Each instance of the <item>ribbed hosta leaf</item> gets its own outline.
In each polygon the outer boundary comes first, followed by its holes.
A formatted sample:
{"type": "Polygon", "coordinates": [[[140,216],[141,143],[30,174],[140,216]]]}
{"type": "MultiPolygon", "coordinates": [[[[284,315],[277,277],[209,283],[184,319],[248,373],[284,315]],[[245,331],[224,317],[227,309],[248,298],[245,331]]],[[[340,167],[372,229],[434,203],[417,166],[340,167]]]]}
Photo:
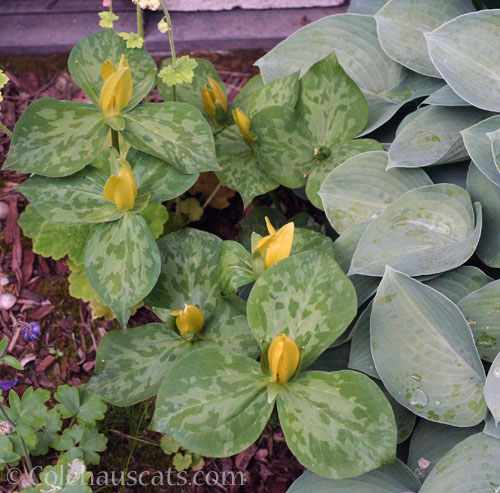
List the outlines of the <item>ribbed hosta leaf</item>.
{"type": "Polygon", "coordinates": [[[475,10],[470,0],[455,0],[451,2],[444,2],[440,0],[392,0],[376,13],[377,30],[380,43],[385,52],[393,59],[410,69],[421,74],[433,77],[440,77],[429,56],[428,49],[424,34],[433,30],[445,22],[462,14],[475,10]]]}
{"type": "Polygon", "coordinates": [[[381,277],[387,264],[412,276],[428,275],[443,272],[462,265],[475,251],[481,232],[481,208],[479,204],[473,205],[467,191],[455,185],[439,184],[419,188],[408,192],[390,204],[380,216],[368,225],[359,242],[353,257],[349,274],[361,274],[381,277]]]}
{"type": "Polygon", "coordinates": [[[470,104],[461,98],[452,90],[450,86],[446,85],[433,93],[422,102],[429,105],[444,106],[467,106],[470,104]]]}
{"type": "Polygon", "coordinates": [[[444,24],[433,32],[426,34],[431,59],[440,74],[460,97],[474,106],[496,112],[500,111],[500,85],[498,81],[500,77],[500,53],[497,48],[497,40],[500,33],[500,10],[485,10],[462,15],[444,24]]]}
{"type": "Polygon", "coordinates": [[[500,420],[500,353],[498,353],[492,364],[487,376],[485,387],[485,398],[489,409],[492,414],[497,427],[500,420]]]}
{"type": "Polygon", "coordinates": [[[468,157],[460,132],[466,128],[487,117],[489,113],[470,107],[457,107],[429,106],[416,114],[415,119],[409,120],[396,137],[389,150],[389,160],[388,167],[422,167],[437,164],[461,161],[468,157]]]}
{"type": "Polygon", "coordinates": [[[485,376],[483,367],[475,346],[470,327],[457,306],[437,291],[399,272],[388,267],[374,301],[371,318],[371,347],[376,369],[387,389],[398,402],[416,414],[430,420],[460,426],[473,426],[484,419],[486,410],[483,394],[485,376]]]}
{"type": "Polygon", "coordinates": [[[408,191],[422,186],[431,185],[431,181],[421,169],[393,169],[387,170],[388,157],[386,152],[380,151],[360,154],[349,159],[332,171],[326,178],[319,192],[325,211],[330,222],[337,232],[342,233],[351,226],[361,224],[374,219],[382,213],[390,203],[408,191]]]}
{"type": "Polygon", "coordinates": [[[377,13],[383,6],[389,0],[351,0],[349,4],[347,12],[352,13],[368,15],[373,15],[377,13]]]}

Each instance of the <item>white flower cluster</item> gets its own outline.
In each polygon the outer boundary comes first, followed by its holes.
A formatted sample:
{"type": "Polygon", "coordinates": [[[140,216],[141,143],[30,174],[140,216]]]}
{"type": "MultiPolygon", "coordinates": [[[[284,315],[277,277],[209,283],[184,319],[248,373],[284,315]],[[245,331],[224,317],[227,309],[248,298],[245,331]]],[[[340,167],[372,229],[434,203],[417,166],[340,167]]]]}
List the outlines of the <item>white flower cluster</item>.
{"type": "Polygon", "coordinates": [[[160,0],[133,0],[133,2],[137,4],[143,9],[158,10],[160,7],[160,0]]]}

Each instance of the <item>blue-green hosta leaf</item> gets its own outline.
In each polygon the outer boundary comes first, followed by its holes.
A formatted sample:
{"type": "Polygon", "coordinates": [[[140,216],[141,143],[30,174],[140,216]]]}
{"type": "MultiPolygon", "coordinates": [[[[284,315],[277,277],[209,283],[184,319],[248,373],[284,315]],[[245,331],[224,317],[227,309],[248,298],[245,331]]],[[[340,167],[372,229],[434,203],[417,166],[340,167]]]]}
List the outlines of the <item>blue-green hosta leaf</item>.
{"type": "Polygon", "coordinates": [[[420,167],[438,164],[461,161],[468,156],[460,132],[490,115],[486,112],[472,107],[456,107],[430,106],[417,113],[414,119],[409,121],[396,137],[389,150],[389,160],[388,167],[420,167]]]}
{"type": "Polygon", "coordinates": [[[388,0],[351,0],[348,7],[347,12],[350,13],[369,15],[374,15],[386,4],[388,0]]]}
{"type": "Polygon", "coordinates": [[[493,362],[487,376],[484,392],[487,405],[495,421],[497,427],[500,420],[500,353],[498,353],[493,362]]]}
{"type": "Polygon", "coordinates": [[[386,272],[374,300],[371,318],[371,347],[376,369],[387,389],[398,402],[416,414],[430,420],[460,426],[473,426],[485,418],[486,408],[483,393],[485,377],[484,370],[475,345],[469,325],[457,306],[437,291],[387,266],[386,272]]]}
{"type": "Polygon", "coordinates": [[[102,171],[90,166],[71,176],[60,178],[51,178],[35,175],[18,186],[18,190],[26,196],[40,215],[48,221],[55,224],[68,225],[83,223],[99,223],[118,219],[126,214],[117,208],[115,204],[103,198],[104,186],[108,177],[102,171]]]}
{"type": "Polygon", "coordinates": [[[490,144],[493,157],[497,170],[500,170],[500,129],[495,131],[487,134],[488,139],[490,140],[490,144]]]}
{"type": "Polygon", "coordinates": [[[457,303],[471,293],[485,286],[493,280],[480,269],[472,266],[462,266],[444,273],[437,277],[426,282],[426,284],[444,295],[453,302],[457,303]]]}
{"type": "MultiPolygon", "coordinates": [[[[195,107],[206,117],[208,117],[203,107],[201,100],[202,89],[205,84],[209,87],[209,77],[217,81],[226,95],[226,87],[214,66],[210,61],[199,58],[190,58],[198,63],[194,70],[194,78],[190,84],[176,84],[175,89],[176,101],[187,103],[195,107]]],[[[173,86],[168,86],[159,76],[157,81],[159,93],[165,101],[174,101],[174,90],[173,86]]],[[[161,69],[172,64],[171,58],[167,58],[162,61],[161,69]]]]}
{"type": "Polygon", "coordinates": [[[387,170],[388,156],[384,150],[359,154],[349,159],[333,170],[326,178],[319,192],[328,219],[337,232],[341,234],[351,226],[362,224],[379,216],[387,207],[391,203],[409,190],[433,184],[426,173],[419,169],[391,169],[387,170]]]}
{"type": "Polygon", "coordinates": [[[335,149],[334,154],[321,161],[316,161],[315,164],[307,178],[306,191],[307,197],[314,206],[323,210],[323,205],[318,192],[326,178],[332,171],[349,158],[365,152],[374,151],[383,151],[382,147],[377,141],[370,139],[358,139],[346,143],[335,149]]]}
{"type": "Polygon", "coordinates": [[[416,189],[408,192],[390,204],[380,216],[368,225],[360,240],[353,256],[349,274],[361,274],[375,276],[383,276],[386,264],[411,276],[434,274],[450,270],[461,265],[473,254],[479,241],[482,225],[481,206],[477,203],[473,205],[467,191],[455,185],[447,184],[437,184],[416,189]]]}
{"type": "Polygon", "coordinates": [[[141,215],[125,215],[118,221],[111,222],[100,225],[88,244],[85,254],[85,270],[90,284],[103,302],[113,311],[121,326],[125,328],[133,308],[150,293],[156,282],[160,273],[161,264],[160,253],[152,235],[145,221],[141,215]]]}
{"type": "Polygon", "coordinates": [[[336,372],[305,372],[295,381],[287,385],[278,396],[277,403],[280,422],[289,448],[301,464],[317,474],[334,479],[342,479],[357,476],[382,466],[392,464],[395,459],[397,430],[391,406],[378,386],[366,376],[350,370],[343,370],[336,372]]]}
{"type": "Polygon", "coordinates": [[[497,39],[500,32],[500,10],[484,10],[459,16],[426,35],[430,56],[434,65],[451,88],[464,100],[476,107],[496,112],[500,111],[500,85],[498,81],[500,74],[500,54],[496,48],[497,39]]]}
{"type": "Polygon", "coordinates": [[[433,93],[423,101],[424,104],[440,106],[467,106],[470,104],[464,100],[457,95],[449,85],[445,85],[433,93]]]}
{"type": "Polygon", "coordinates": [[[123,115],[125,122],[124,137],[134,148],[162,159],[168,162],[185,174],[195,174],[200,172],[218,169],[212,132],[209,125],[197,109],[186,103],[170,102],[162,103],[146,103],[123,115]]]}
{"type": "Polygon", "coordinates": [[[273,81],[253,91],[246,106],[246,113],[251,118],[261,110],[269,106],[286,106],[294,109],[299,93],[299,73],[297,72],[273,81]]]}
{"type": "Polygon", "coordinates": [[[127,159],[132,166],[138,190],[138,195],[150,195],[149,203],[164,202],[180,196],[192,186],[198,178],[198,174],[185,174],[180,172],[177,168],[158,158],[148,154],[132,149],[127,153],[127,159]]]}
{"type": "Polygon", "coordinates": [[[95,394],[82,387],[71,387],[67,385],[60,385],[53,397],[60,403],[55,406],[63,419],[73,418],[77,419],[78,423],[92,427],[96,425],[96,421],[104,418],[107,407],[105,403],[95,394]]]}
{"type": "Polygon", "coordinates": [[[469,169],[467,180],[467,188],[473,200],[480,202],[484,210],[484,224],[481,237],[476,252],[480,260],[490,267],[500,267],[500,229],[498,226],[498,219],[500,216],[500,187],[495,184],[472,163],[469,169]]]}
{"type": "MultiPolygon", "coordinates": [[[[334,243],[335,258],[342,270],[347,273],[351,264],[353,256],[362,235],[368,226],[369,222],[364,224],[354,226],[345,231],[334,243]]],[[[375,293],[378,287],[380,280],[379,278],[355,274],[348,276],[355,288],[358,302],[358,307],[360,306],[375,293]]]]}
{"type": "Polygon", "coordinates": [[[237,127],[234,125],[223,130],[217,134],[215,142],[217,156],[219,160],[219,164],[222,169],[216,173],[222,184],[230,188],[239,192],[243,200],[244,208],[248,207],[254,198],[275,189],[279,186],[263,168],[254,150],[250,149],[242,137],[237,127]]]}
{"type": "Polygon", "coordinates": [[[313,250],[290,256],[267,270],[260,276],[251,292],[248,303],[248,318],[250,326],[257,340],[270,342],[278,335],[283,332],[292,338],[300,348],[304,347],[303,368],[309,366],[348,326],[356,313],[356,294],[353,286],[332,257],[317,250],[313,250]]]}
{"type": "Polygon", "coordinates": [[[382,47],[388,56],[410,69],[427,76],[440,77],[429,56],[428,49],[424,34],[434,30],[445,22],[462,14],[475,10],[470,0],[456,0],[452,2],[443,2],[439,0],[392,0],[386,4],[376,13],[377,31],[379,40],[382,47]]]}
{"type": "Polygon", "coordinates": [[[497,492],[500,487],[500,440],[485,433],[478,433],[467,438],[455,446],[439,461],[422,486],[420,493],[476,493],[497,492]]]}
{"type": "Polygon", "coordinates": [[[220,254],[218,276],[218,280],[220,288],[223,294],[227,295],[236,293],[236,289],[254,281],[258,278],[253,269],[251,253],[245,247],[239,243],[234,241],[224,241],[221,245],[220,250],[220,254]]]}
{"type": "Polygon", "coordinates": [[[443,183],[447,183],[454,184],[462,188],[466,189],[467,175],[471,160],[463,161],[462,162],[442,164],[426,167],[426,172],[434,184],[443,183]]]}
{"type": "Polygon", "coordinates": [[[27,174],[32,173],[53,177],[60,177],[70,175],[82,169],[98,156],[109,132],[109,128],[106,124],[102,115],[96,108],[89,104],[69,101],[61,101],[51,98],[42,98],[29,105],[15,126],[9,154],[2,169],[13,169],[27,174]]]}
{"type": "Polygon", "coordinates": [[[476,426],[463,428],[446,425],[421,419],[418,422],[411,439],[410,444],[408,460],[408,465],[413,472],[420,478],[425,478],[432,470],[441,458],[451,450],[456,445],[468,437],[481,431],[483,426],[480,424],[476,426]],[[428,467],[424,469],[420,468],[418,463],[419,459],[424,459],[430,463],[428,467]]]}
{"type": "Polygon", "coordinates": [[[258,363],[250,358],[216,348],[205,348],[193,352],[175,364],[167,374],[163,381],[158,394],[151,429],[171,435],[183,448],[202,455],[214,457],[224,457],[238,453],[248,447],[258,438],[268,421],[274,406],[268,402],[267,379],[263,374],[258,363]]]}
{"type": "Polygon", "coordinates": [[[128,49],[125,42],[118,33],[110,29],[105,29],[83,39],[76,44],[72,50],[68,62],[68,67],[71,74],[77,83],[86,93],[95,105],[99,107],[100,94],[103,84],[101,69],[103,62],[110,61],[117,69],[121,58],[124,54],[130,66],[133,88],[132,97],[125,111],[129,110],[135,106],[148,94],[155,84],[156,74],[156,65],[152,57],[143,49],[128,49]]]}
{"type": "Polygon", "coordinates": [[[476,124],[471,127],[465,129],[461,132],[467,151],[477,167],[492,181],[500,187],[500,173],[494,158],[491,141],[488,135],[492,132],[496,132],[500,127],[500,116],[494,116],[476,124]]]}
{"type": "Polygon", "coordinates": [[[391,405],[394,415],[397,427],[397,443],[399,444],[405,441],[412,434],[417,418],[417,416],[406,408],[398,403],[391,395],[391,394],[384,389],[381,383],[378,384],[382,389],[385,396],[391,405]]]}
{"type": "Polygon", "coordinates": [[[495,281],[489,283],[469,294],[458,302],[458,306],[466,318],[473,333],[477,348],[481,358],[487,361],[492,362],[500,351],[500,308],[499,304],[500,294],[500,281],[495,281]]]}
{"type": "Polygon", "coordinates": [[[339,480],[334,480],[321,477],[309,471],[304,472],[291,486],[287,491],[287,493],[371,493],[417,493],[421,485],[405,464],[398,459],[396,461],[393,465],[379,468],[354,478],[339,480]]]}
{"type": "Polygon", "coordinates": [[[146,300],[148,306],[166,309],[171,311],[181,309],[187,304],[198,305],[206,317],[214,309],[219,293],[217,278],[220,247],[223,242],[218,237],[206,232],[190,228],[186,228],[170,234],[157,241],[161,259],[161,271],[158,282],[146,300]]]}
{"type": "Polygon", "coordinates": [[[492,436],[498,439],[500,439],[500,427],[496,426],[495,419],[491,413],[490,412],[485,421],[484,427],[482,431],[487,434],[492,436]]]}

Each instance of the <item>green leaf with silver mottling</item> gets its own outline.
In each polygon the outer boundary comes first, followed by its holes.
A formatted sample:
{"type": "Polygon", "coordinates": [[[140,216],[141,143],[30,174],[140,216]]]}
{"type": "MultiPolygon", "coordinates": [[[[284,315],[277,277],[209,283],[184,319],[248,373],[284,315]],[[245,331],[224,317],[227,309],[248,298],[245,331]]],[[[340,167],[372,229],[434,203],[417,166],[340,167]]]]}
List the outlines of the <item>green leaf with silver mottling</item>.
{"type": "Polygon", "coordinates": [[[123,115],[126,125],[122,135],[132,147],[166,161],[183,173],[190,174],[219,169],[216,159],[213,136],[210,127],[199,110],[186,103],[174,102],[166,102],[162,103],[146,103],[123,115]]]}
{"type": "Polygon", "coordinates": [[[464,100],[457,95],[449,85],[445,85],[433,93],[424,100],[422,104],[441,106],[467,106],[470,104],[464,100]]]}
{"type": "Polygon", "coordinates": [[[103,198],[105,184],[108,177],[102,171],[90,166],[70,176],[59,178],[50,178],[34,175],[17,187],[20,192],[27,197],[40,215],[53,224],[69,225],[83,223],[97,223],[116,220],[123,216],[125,212],[119,211],[115,204],[103,198]]]}
{"type": "Polygon", "coordinates": [[[226,186],[239,192],[243,200],[245,210],[255,197],[262,195],[278,187],[279,186],[263,168],[254,150],[250,149],[242,137],[237,127],[234,125],[223,130],[216,135],[215,142],[217,156],[219,160],[219,164],[222,169],[216,173],[221,183],[226,186]]]}
{"type": "MultiPolygon", "coordinates": [[[[291,486],[287,491],[287,493],[372,493],[417,493],[421,485],[405,464],[398,459],[396,461],[392,466],[386,466],[376,469],[357,477],[348,479],[336,480],[329,479],[316,475],[310,471],[305,471],[291,486]]],[[[350,5],[354,5],[352,0],[350,5]]]]}
{"type": "Polygon", "coordinates": [[[294,109],[299,93],[299,73],[297,72],[266,84],[252,92],[247,103],[245,113],[251,118],[261,110],[269,106],[286,106],[294,109]]]}
{"type": "Polygon", "coordinates": [[[426,420],[419,420],[416,426],[410,442],[408,461],[408,466],[420,479],[424,479],[434,468],[441,458],[451,450],[456,445],[468,437],[482,431],[482,423],[473,427],[456,427],[433,422],[426,420]],[[421,458],[431,463],[424,469],[419,466],[418,462],[421,458]]]}
{"type": "Polygon", "coordinates": [[[391,406],[377,385],[366,376],[350,370],[344,370],[336,372],[304,372],[296,381],[288,384],[278,396],[277,403],[280,421],[288,446],[300,463],[312,471],[323,476],[335,479],[343,479],[359,475],[382,466],[392,464],[395,459],[397,430],[391,406]]]}
{"type": "Polygon", "coordinates": [[[484,224],[481,237],[476,252],[481,261],[490,267],[500,267],[500,229],[498,226],[498,219],[500,216],[500,187],[493,183],[473,162],[469,168],[467,179],[467,189],[474,201],[480,202],[484,210],[484,224]]]}
{"type": "Polygon", "coordinates": [[[470,196],[463,188],[449,184],[438,184],[418,188],[410,191],[391,203],[380,216],[368,225],[360,240],[353,256],[349,274],[361,274],[375,276],[383,276],[386,264],[411,276],[416,276],[440,273],[460,266],[473,254],[478,244],[482,225],[481,207],[479,203],[472,204],[470,196]]]}
{"type": "Polygon", "coordinates": [[[132,149],[127,153],[127,159],[130,163],[132,167],[138,190],[139,195],[145,194],[150,196],[149,203],[158,203],[168,201],[181,195],[193,185],[199,176],[198,174],[187,174],[181,173],[178,169],[166,162],[154,156],[132,149]]]}
{"type": "Polygon", "coordinates": [[[285,333],[295,341],[299,347],[304,347],[303,368],[308,366],[346,329],[356,313],[356,296],[354,288],[333,258],[319,251],[314,250],[300,253],[284,259],[264,272],[259,278],[251,291],[248,303],[248,318],[250,326],[257,340],[270,342],[281,333],[285,333]]]}
{"type": "Polygon", "coordinates": [[[489,283],[469,294],[458,302],[457,305],[466,318],[472,331],[478,351],[482,359],[492,362],[500,351],[500,308],[499,304],[500,294],[500,281],[495,281],[489,283]]]}
{"type": "Polygon", "coordinates": [[[455,446],[443,457],[439,461],[422,486],[420,493],[477,493],[496,492],[500,487],[500,440],[485,433],[478,433],[467,438],[455,446]]]}
{"type": "Polygon", "coordinates": [[[396,199],[410,190],[427,185],[432,185],[432,181],[422,169],[394,169],[386,170],[388,161],[388,154],[383,151],[376,151],[356,155],[335,168],[326,178],[319,192],[328,219],[335,230],[341,234],[350,227],[375,219],[396,199]]]}
{"type": "Polygon", "coordinates": [[[456,93],[467,102],[476,107],[496,112],[500,111],[500,86],[498,82],[500,75],[500,54],[496,48],[497,39],[500,34],[500,10],[484,10],[459,16],[426,35],[431,60],[441,75],[456,93]]]}
{"type": "Polygon", "coordinates": [[[472,266],[462,266],[444,273],[437,277],[426,282],[426,284],[444,295],[453,302],[457,303],[471,293],[485,286],[493,280],[480,269],[472,266]]]}
{"type": "Polygon", "coordinates": [[[491,141],[488,135],[492,132],[496,132],[500,127],[500,116],[494,116],[476,124],[471,127],[464,129],[461,133],[468,153],[478,168],[492,181],[500,187],[500,173],[494,158],[491,141]]]}
{"type": "Polygon", "coordinates": [[[138,214],[125,216],[118,221],[107,223],[100,225],[87,246],[84,263],[87,276],[90,284],[104,303],[113,311],[121,326],[125,328],[134,306],[147,296],[155,285],[160,273],[161,261],[158,247],[144,219],[138,214]]]}
{"type": "Polygon", "coordinates": [[[387,389],[398,402],[416,414],[430,420],[458,426],[473,426],[485,418],[486,408],[483,393],[485,377],[484,370],[475,345],[469,325],[457,306],[440,293],[400,272],[388,267],[374,300],[371,318],[371,349],[377,372],[387,389]]]}
{"type": "MultiPolygon", "coordinates": [[[[351,264],[352,258],[362,235],[368,226],[369,222],[364,224],[354,226],[346,230],[334,243],[335,258],[342,270],[347,273],[351,264]]],[[[356,274],[348,276],[355,288],[359,307],[376,292],[380,281],[378,277],[373,277],[356,274]]]]}
{"type": "Polygon", "coordinates": [[[489,117],[488,113],[473,107],[457,107],[429,106],[416,114],[415,118],[409,121],[397,135],[389,150],[389,157],[388,168],[399,167],[407,168],[428,166],[434,164],[438,164],[461,161],[468,156],[460,132],[481,120],[489,117]]]}
{"type": "Polygon", "coordinates": [[[443,2],[439,0],[391,0],[375,15],[378,36],[381,46],[389,57],[406,67],[414,71],[430,77],[440,77],[430,58],[424,33],[428,33],[440,26],[445,22],[462,14],[475,10],[470,0],[456,0],[452,2],[443,2]]]}
{"type": "Polygon", "coordinates": [[[258,363],[250,358],[215,348],[203,348],[188,355],[173,366],[164,379],[158,394],[151,429],[170,435],[184,448],[201,455],[213,457],[225,457],[236,454],[250,446],[260,435],[268,421],[275,404],[268,403],[267,386],[267,378],[263,375],[258,363]]]}
{"type": "MultiPolygon", "coordinates": [[[[176,101],[190,104],[196,108],[206,117],[208,117],[203,107],[201,100],[202,89],[205,84],[209,87],[209,77],[215,80],[226,95],[226,87],[220,76],[214,66],[210,61],[200,58],[190,58],[198,63],[194,70],[194,78],[190,84],[179,84],[175,86],[175,100],[174,97],[174,86],[169,86],[159,77],[157,81],[159,91],[162,98],[166,101],[176,101]]],[[[167,58],[162,61],[161,69],[172,64],[172,58],[167,58]]]]}
{"type": "Polygon", "coordinates": [[[307,182],[305,190],[307,197],[314,206],[323,210],[323,205],[318,193],[327,176],[336,168],[346,160],[354,156],[365,152],[374,151],[383,151],[382,147],[377,141],[370,139],[358,139],[349,142],[336,148],[334,154],[323,160],[317,160],[312,168],[310,173],[307,178],[307,182]]]}
{"type": "Polygon", "coordinates": [[[148,306],[172,310],[182,309],[186,303],[199,306],[206,318],[214,308],[219,294],[217,278],[220,248],[222,241],[216,236],[206,232],[190,228],[186,228],[161,238],[158,242],[161,260],[161,271],[158,282],[146,300],[148,306]]]}
{"type": "Polygon", "coordinates": [[[335,252],[332,239],[320,232],[309,229],[296,227],[294,233],[294,237],[291,254],[292,255],[311,250],[316,250],[329,255],[333,258],[335,258],[335,252]]]}
{"type": "Polygon", "coordinates": [[[126,112],[137,105],[150,91],[155,83],[157,69],[153,58],[143,49],[128,49],[125,42],[118,33],[110,29],[105,29],[81,40],[73,47],[68,62],[69,71],[77,83],[86,93],[96,106],[100,107],[100,94],[103,84],[101,69],[103,62],[110,61],[117,69],[122,55],[125,55],[130,67],[133,88],[131,100],[125,109],[126,112]]]}
{"type": "Polygon", "coordinates": [[[247,112],[247,107],[249,102],[251,98],[254,93],[264,86],[261,74],[257,74],[250,79],[242,88],[231,103],[230,108],[231,109],[241,108],[243,111],[247,112]]]}
{"type": "Polygon", "coordinates": [[[253,270],[252,257],[250,253],[244,246],[237,242],[233,241],[224,241],[221,245],[220,250],[220,254],[218,276],[218,282],[222,293],[226,295],[235,294],[237,289],[256,280],[257,276],[253,270]]]}
{"type": "Polygon", "coordinates": [[[484,390],[485,397],[488,408],[493,416],[497,427],[500,420],[500,354],[497,350],[497,355],[494,360],[488,373],[484,390]]]}
{"type": "Polygon", "coordinates": [[[69,101],[61,101],[51,98],[42,98],[30,104],[14,127],[14,132],[9,153],[3,166],[4,170],[11,169],[26,173],[33,173],[53,177],[60,177],[70,175],[82,169],[98,156],[109,132],[109,128],[106,124],[100,111],[89,104],[69,101]]]}

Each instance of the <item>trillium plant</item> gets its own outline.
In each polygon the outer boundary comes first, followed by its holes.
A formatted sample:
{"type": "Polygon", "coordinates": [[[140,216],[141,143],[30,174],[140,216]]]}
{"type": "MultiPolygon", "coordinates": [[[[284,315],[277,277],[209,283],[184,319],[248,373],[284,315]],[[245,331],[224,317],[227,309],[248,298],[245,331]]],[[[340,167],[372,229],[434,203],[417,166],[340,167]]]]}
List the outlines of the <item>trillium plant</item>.
{"type": "MultiPolygon", "coordinates": [[[[118,324],[102,338],[97,351],[95,373],[87,386],[71,396],[66,388],[55,396],[67,409],[72,398],[127,407],[150,399],[156,402],[150,429],[170,436],[181,448],[206,457],[229,457],[250,447],[267,427],[281,427],[290,450],[307,470],[288,492],[420,492],[424,493],[500,491],[500,429],[500,242],[500,11],[470,0],[351,0],[348,13],[326,17],[297,31],[256,62],[260,70],[231,102],[221,76],[207,59],[176,56],[171,19],[162,1],[138,1],[138,8],[163,9],[159,30],[168,36],[172,55],[159,68],[143,46],[142,33],[116,33],[111,10],[100,17],[103,30],[78,42],[69,56],[69,72],[88,97],[88,103],[42,98],[29,106],[16,124],[5,167],[30,175],[18,188],[31,203],[19,219],[25,235],[32,238],[34,251],[56,259],[68,256],[71,295],[90,302],[95,317],[117,318],[118,324]],[[168,218],[179,213],[179,199],[205,171],[215,173],[220,183],[238,192],[246,211],[238,238],[222,238],[168,218]],[[280,186],[280,193],[299,196],[309,213],[283,212],[274,190],[280,186]],[[143,305],[156,314],[158,322],[128,328],[130,317],[143,305]],[[156,86],[163,102],[149,102],[149,94],[156,86]],[[260,206],[262,195],[269,195],[275,207],[260,206]]],[[[36,438],[67,452],[60,460],[63,471],[98,460],[100,437],[88,440],[98,446],[85,451],[86,425],[55,438],[61,427],[43,405],[49,396],[39,390],[9,396],[8,420],[0,441],[1,461],[12,466],[22,459],[23,445],[38,451],[36,438]],[[31,401],[38,411],[31,421],[20,411],[31,401]]],[[[22,335],[28,341],[39,336],[40,328],[30,326],[22,335]]]]}

